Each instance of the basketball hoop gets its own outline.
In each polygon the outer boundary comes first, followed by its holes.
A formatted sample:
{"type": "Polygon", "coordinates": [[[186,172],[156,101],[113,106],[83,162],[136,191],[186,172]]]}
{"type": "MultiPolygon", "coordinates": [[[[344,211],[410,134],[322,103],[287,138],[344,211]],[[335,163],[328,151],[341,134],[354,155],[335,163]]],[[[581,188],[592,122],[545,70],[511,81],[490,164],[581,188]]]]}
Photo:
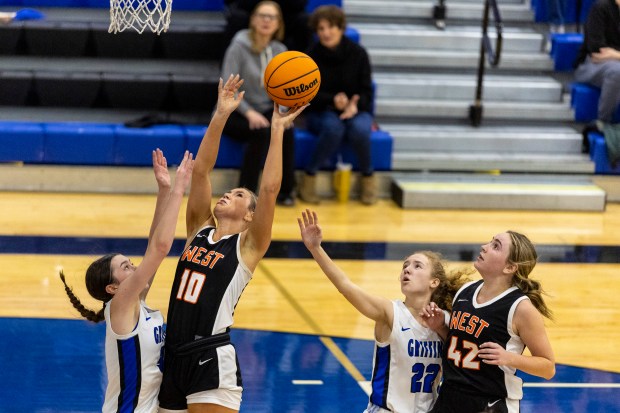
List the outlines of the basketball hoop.
{"type": "Polygon", "coordinates": [[[110,22],[109,33],[118,33],[130,28],[134,29],[141,34],[148,28],[154,33],[166,32],[169,26],[173,0],[110,0],[110,22]]]}

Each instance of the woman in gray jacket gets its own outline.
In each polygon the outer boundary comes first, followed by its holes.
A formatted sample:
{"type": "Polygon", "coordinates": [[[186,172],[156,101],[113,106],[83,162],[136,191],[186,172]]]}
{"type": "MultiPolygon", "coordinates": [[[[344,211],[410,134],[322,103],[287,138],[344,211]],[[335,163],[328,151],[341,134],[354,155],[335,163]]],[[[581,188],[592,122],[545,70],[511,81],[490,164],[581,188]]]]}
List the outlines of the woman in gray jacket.
{"type": "MultiPolygon", "coordinates": [[[[239,186],[256,192],[261,169],[266,156],[270,140],[270,121],[273,105],[263,86],[263,77],[266,66],[275,55],[287,50],[281,40],[284,35],[284,26],[281,9],[278,4],[272,1],[261,1],[255,8],[250,19],[249,29],[245,29],[238,32],[227,49],[223,61],[221,76],[225,80],[231,75],[239,74],[244,80],[245,97],[235,112],[232,113],[224,129],[224,134],[235,140],[247,143],[240,171],[239,186]]],[[[281,189],[277,200],[280,205],[294,206],[295,170],[295,156],[293,127],[291,127],[284,132],[283,149],[283,173],[281,189]]]]}

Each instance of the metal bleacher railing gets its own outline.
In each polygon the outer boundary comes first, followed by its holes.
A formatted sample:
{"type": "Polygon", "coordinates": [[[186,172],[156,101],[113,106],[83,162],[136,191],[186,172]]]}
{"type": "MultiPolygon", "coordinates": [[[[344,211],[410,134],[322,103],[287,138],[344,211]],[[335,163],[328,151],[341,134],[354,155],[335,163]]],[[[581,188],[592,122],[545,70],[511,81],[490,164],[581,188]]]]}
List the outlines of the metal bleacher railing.
{"type": "Polygon", "coordinates": [[[476,91],[474,103],[469,107],[469,117],[470,123],[474,126],[480,126],[483,114],[482,94],[485,66],[485,58],[488,54],[488,61],[491,66],[495,67],[499,64],[502,46],[502,38],[503,24],[496,0],[486,0],[483,13],[482,30],[482,35],[480,47],[479,63],[478,66],[476,91]],[[494,50],[488,33],[489,17],[489,10],[492,10],[496,32],[496,39],[495,48],[494,50]]]}

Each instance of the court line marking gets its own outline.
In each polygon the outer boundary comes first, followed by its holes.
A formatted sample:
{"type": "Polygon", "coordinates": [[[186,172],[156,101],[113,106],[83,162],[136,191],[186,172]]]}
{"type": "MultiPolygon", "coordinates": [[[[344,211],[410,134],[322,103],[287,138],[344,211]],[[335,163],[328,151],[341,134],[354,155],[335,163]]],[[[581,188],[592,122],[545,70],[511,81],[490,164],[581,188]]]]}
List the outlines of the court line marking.
{"type": "Polygon", "coordinates": [[[523,387],[553,388],[620,388],[620,383],[555,383],[551,382],[549,383],[524,383],[523,387]]]}
{"type": "Polygon", "coordinates": [[[320,340],[351,376],[358,382],[367,380],[336,344],[331,337],[327,336],[321,328],[303,308],[297,301],[279,281],[271,271],[260,261],[257,267],[264,272],[266,276],[300,316],[319,337],[320,340]]]}
{"type": "Polygon", "coordinates": [[[295,385],[322,385],[325,383],[321,380],[292,380],[292,383],[295,385]]]}

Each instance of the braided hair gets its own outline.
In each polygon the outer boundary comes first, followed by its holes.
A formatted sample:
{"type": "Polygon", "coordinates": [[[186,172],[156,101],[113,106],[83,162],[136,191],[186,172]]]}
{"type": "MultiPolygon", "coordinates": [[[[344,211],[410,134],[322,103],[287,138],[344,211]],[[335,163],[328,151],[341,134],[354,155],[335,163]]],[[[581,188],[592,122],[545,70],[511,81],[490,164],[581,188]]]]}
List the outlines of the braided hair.
{"type": "Polygon", "coordinates": [[[89,293],[92,297],[102,302],[103,306],[99,311],[95,311],[84,306],[79,299],[74,293],[72,288],[66,283],[66,279],[63,271],[59,271],[59,276],[64,285],[65,291],[75,309],[77,309],[81,316],[90,321],[97,323],[104,320],[104,314],[105,304],[114,296],[106,291],[106,286],[114,282],[112,274],[111,263],[112,259],[118,254],[114,253],[105,255],[91,263],[86,272],[86,286],[89,293]]]}

